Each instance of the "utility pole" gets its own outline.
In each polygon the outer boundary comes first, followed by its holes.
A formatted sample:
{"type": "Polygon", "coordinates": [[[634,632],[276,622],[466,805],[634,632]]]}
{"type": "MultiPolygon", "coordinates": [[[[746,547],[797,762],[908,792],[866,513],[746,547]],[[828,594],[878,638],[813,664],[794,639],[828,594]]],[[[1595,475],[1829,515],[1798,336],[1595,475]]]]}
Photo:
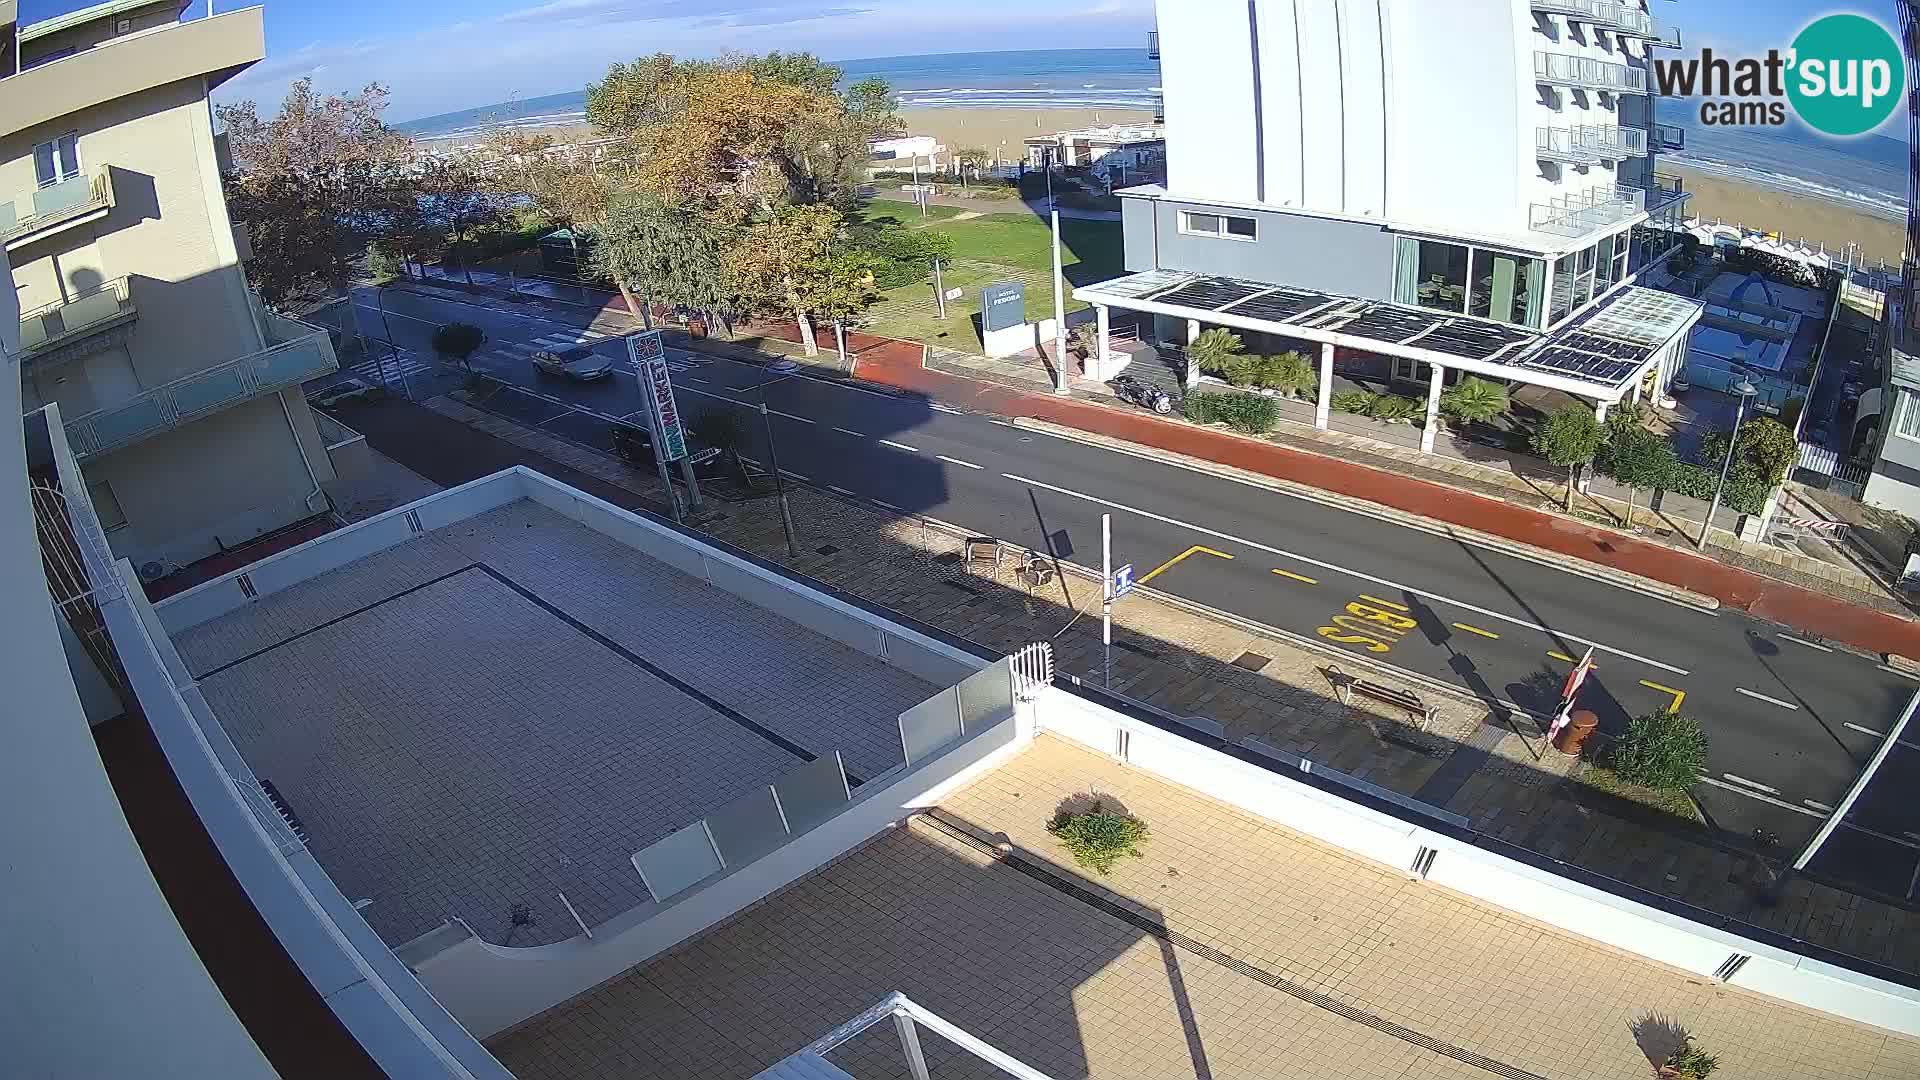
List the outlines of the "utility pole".
{"type": "Polygon", "coordinates": [[[1103,657],[1103,688],[1111,689],[1111,614],[1113,599],[1113,575],[1111,563],[1111,514],[1102,513],[1103,618],[1102,623],[1103,657]]]}
{"type": "Polygon", "coordinates": [[[941,263],[937,257],[932,260],[933,275],[938,311],[938,318],[943,320],[947,318],[946,302],[941,263]]]}
{"type": "Polygon", "coordinates": [[[1053,278],[1054,319],[1056,325],[1054,362],[1055,376],[1054,394],[1064,396],[1069,394],[1067,367],[1067,331],[1064,319],[1064,295],[1059,216],[1057,209],[1051,210],[1053,278]]]}
{"type": "Polygon", "coordinates": [[[767,440],[769,464],[774,477],[786,546],[790,561],[797,561],[797,554],[793,523],[783,478],[779,467],[768,407],[763,399],[758,405],[758,411],[762,419],[767,440]]]}

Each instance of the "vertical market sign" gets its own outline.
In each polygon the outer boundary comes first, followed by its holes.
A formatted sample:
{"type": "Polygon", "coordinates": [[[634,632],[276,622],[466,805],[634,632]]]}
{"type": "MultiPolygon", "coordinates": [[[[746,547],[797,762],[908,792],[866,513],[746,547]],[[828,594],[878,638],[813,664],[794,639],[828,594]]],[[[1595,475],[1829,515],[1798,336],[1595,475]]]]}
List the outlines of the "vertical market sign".
{"type": "Polygon", "coordinates": [[[641,388],[647,399],[657,455],[664,461],[679,461],[687,456],[684,427],[677,407],[660,331],[652,330],[629,335],[626,339],[629,356],[634,362],[641,388]]]}

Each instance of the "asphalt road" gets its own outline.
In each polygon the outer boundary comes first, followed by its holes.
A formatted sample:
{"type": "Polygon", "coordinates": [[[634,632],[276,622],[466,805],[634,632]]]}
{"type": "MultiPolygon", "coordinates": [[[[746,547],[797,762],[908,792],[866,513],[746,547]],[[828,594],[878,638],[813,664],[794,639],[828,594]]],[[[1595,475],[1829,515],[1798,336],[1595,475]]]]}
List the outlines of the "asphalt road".
{"type": "MultiPolygon", "coordinates": [[[[1741,836],[1763,827],[1796,851],[1842,797],[1920,684],[1867,659],[1729,611],[1709,612],[1337,507],[912,399],[796,375],[773,380],[758,366],[676,353],[675,378],[684,412],[769,404],[781,467],[797,478],[891,508],[923,514],[1089,565],[1099,565],[1101,513],[1113,514],[1114,564],[1133,563],[1137,582],[1467,688],[1487,700],[1546,713],[1571,663],[1592,646],[1598,663],[1580,699],[1613,731],[1630,717],[1676,704],[1700,719],[1712,741],[1708,775],[1695,793],[1715,825],[1741,836]]],[[[493,402],[525,422],[604,447],[606,418],[637,414],[642,400],[631,376],[585,385],[537,376],[524,358],[538,344],[581,336],[587,319],[388,292],[384,324],[428,380],[431,327],[457,318],[483,325],[491,339],[474,366],[528,391],[493,402]]],[[[1864,799],[1815,866],[1894,896],[1912,896],[1920,857],[1920,816],[1906,799],[1864,799]]],[[[386,333],[369,292],[355,310],[370,338],[386,333]]],[[[764,437],[756,421],[746,453],[764,460],[764,437]]],[[[602,340],[595,349],[625,361],[619,340],[602,340]]],[[[618,335],[623,320],[604,319],[598,330],[618,335]]]]}

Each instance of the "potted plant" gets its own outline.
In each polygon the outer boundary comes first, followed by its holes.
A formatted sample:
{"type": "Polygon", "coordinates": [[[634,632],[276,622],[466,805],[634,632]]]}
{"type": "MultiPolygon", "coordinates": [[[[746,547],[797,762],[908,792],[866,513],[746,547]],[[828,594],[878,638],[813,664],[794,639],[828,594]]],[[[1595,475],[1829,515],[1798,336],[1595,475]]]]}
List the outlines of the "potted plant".
{"type": "Polygon", "coordinates": [[[1717,1057],[1704,1051],[1694,1044],[1692,1036],[1682,1036],[1681,1046],[1658,1068],[1658,1075],[1664,1080],[1706,1080],[1717,1068],[1719,1063],[1717,1057]]]}
{"type": "Polygon", "coordinates": [[[1145,842],[1148,831],[1146,824],[1138,818],[1107,806],[1103,800],[1096,797],[1083,813],[1062,811],[1048,826],[1048,831],[1062,843],[1076,863],[1104,875],[1123,857],[1143,857],[1139,846],[1145,842]]]}

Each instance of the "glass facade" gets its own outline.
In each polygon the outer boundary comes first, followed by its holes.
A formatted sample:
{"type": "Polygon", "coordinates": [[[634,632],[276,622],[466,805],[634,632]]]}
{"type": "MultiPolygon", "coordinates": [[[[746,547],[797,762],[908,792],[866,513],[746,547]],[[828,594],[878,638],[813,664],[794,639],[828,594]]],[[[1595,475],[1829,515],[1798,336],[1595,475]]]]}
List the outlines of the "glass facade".
{"type": "Polygon", "coordinates": [[[1473,274],[1468,314],[1497,321],[1528,326],[1537,326],[1540,313],[1540,293],[1545,280],[1543,261],[1484,249],[1475,249],[1472,256],[1473,274]]]}
{"type": "Polygon", "coordinates": [[[1539,326],[1546,272],[1543,261],[1489,249],[1439,241],[1400,237],[1398,245],[1394,301],[1429,309],[1464,314],[1527,326],[1539,326]]]}

